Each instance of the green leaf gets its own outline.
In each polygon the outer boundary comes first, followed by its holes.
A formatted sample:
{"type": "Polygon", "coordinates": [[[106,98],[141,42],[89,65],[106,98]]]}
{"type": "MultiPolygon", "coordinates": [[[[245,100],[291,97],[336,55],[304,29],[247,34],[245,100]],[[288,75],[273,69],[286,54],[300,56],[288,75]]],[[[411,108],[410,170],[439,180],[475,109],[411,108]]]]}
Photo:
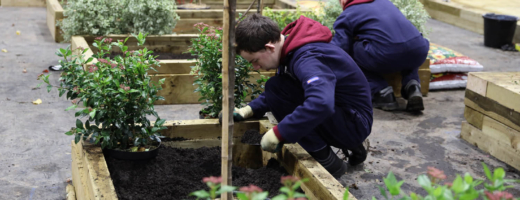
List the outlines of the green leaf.
{"type": "Polygon", "coordinates": [[[412,192],[410,195],[411,199],[414,200],[419,200],[419,199],[416,193],[412,192]]]}
{"type": "Polygon", "coordinates": [[[261,193],[260,193],[254,196],[255,197],[251,200],[266,200],[264,199],[268,198],[268,192],[263,192],[261,193]]]}
{"type": "Polygon", "coordinates": [[[457,175],[456,179],[453,182],[451,189],[456,193],[460,193],[464,192],[464,186],[465,184],[462,179],[460,175],[457,175]]]}
{"type": "Polygon", "coordinates": [[[388,199],[388,196],[386,191],[383,187],[379,186],[378,187],[380,191],[380,194],[384,197],[386,198],[384,199],[388,199]]]}
{"type": "Polygon", "coordinates": [[[488,179],[489,180],[493,182],[494,180],[492,177],[491,172],[485,163],[482,162],[482,163],[484,170],[485,173],[488,179]]]}
{"type": "Polygon", "coordinates": [[[280,194],[278,195],[271,199],[274,200],[287,200],[288,197],[284,194],[280,194]]]}
{"type": "Polygon", "coordinates": [[[47,91],[50,92],[52,89],[52,85],[48,85],[47,87],[47,91]]]}
{"type": "Polygon", "coordinates": [[[431,192],[432,188],[431,182],[429,178],[425,175],[420,175],[417,180],[418,180],[419,185],[421,185],[427,192],[431,192]]]}
{"type": "Polygon", "coordinates": [[[251,200],[245,195],[247,194],[243,193],[239,192],[241,193],[236,193],[236,197],[240,200],[251,200]]]}
{"type": "Polygon", "coordinates": [[[343,196],[343,200],[348,200],[349,196],[349,189],[347,186],[343,196]]]}
{"type": "Polygon", "coordinates": [[[505,176],[505,172],[503,168],[498,168],[494,170],[494,178],[495,180],[499,179],[503,179],[505,176]]]}
{"type": "Polygon", "coordinates": [[[473,178],[470,174],[466,172],[464,176],[464,178],[465,182],[469,184],[473,183],[473,178]]]}
{"type": "Polygon", "coordinates": [[[305,194],[296,192],[296,193],[293,194],[293,197],[296,198],[307,198],[307,196],[305,194]]]}
{"type": "Polygon", "coordinates": [[[71,106],[66,109],[64,110],[66,111],[70,111],[68,110],[74,109],[78,106],[77,105],[73,105],[71,106]]]}
{"type": "Polygon", "coordinates": [[[224,193],[231,192],[235,190],[236,188],[237,187],[227,185],[223,185],[219,190],[219,191],[221,194],[224,193]]]}
{"type": "Polygon", "coordinates": [[[81,139],[81,135],[83,134],[77,133],[75,136],[75,141],[76,145],[81,139]]]}
{"type": "Polygon", "coordinates": [[[92,119],[94,119],[94,118],[96,114],[96,109],[93,109],[89,114],[92,119]]]}
{"type": "Polygon", "coordinates": [[[435,189],[433,193],[434,196],[438,198],[439,197],[443,194],[443,188],[441,187],[439,187],[435,189]]]}
{"type": "Polygon", "coordinates": [[[473,200],[478,198],[479,197],[479,193],[475,191],[472,192],[463,194],[459,197],[459,200],[473,200]]]}
{"type": "Polygon", "coordinates": [[[81,120],[77,119],[76,122],[76,128],[81,129],[85,128],[83,126],[83,122],[82,124],[81,120]]]}
{"type": "Polygon", "coordinates": [[[73,135],[74,133],[72,130],[65,133],[65,134],[69,136],[73,135]]]}
{"type": "Polygon", "coordinates": [[[286,187],[282,187],[282,189],[281,187],[279,191],[283,192],[287,194],[288,194],[292,191],[288,190],[290,189],[286,187]]]}
{"type": "Polygon", "coordinates": [[[193,192],[188,195],[191,196],[196,196],[198,198],[209,198],[210,196],[210,195],[207,191],[203,190],[199,190],[194,192],[193,192]]]}

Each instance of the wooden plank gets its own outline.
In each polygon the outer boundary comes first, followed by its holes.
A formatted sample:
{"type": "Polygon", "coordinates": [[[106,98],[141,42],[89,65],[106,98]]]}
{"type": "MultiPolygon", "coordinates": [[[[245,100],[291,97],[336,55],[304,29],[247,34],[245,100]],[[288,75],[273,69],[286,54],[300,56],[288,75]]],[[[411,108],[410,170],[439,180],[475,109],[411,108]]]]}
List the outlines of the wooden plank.
{"type": "Polygon", "coordinates": [[[96,199],[117,200],[117,195],[115,191],[115,188],[112,182],[110,175],[101,147],[94,145],[85,145],[83,150],[84,156],[84,161],[86,165],[88,170],[88,174],[87,181],[89,182],[93,196],[92,195],[92,199],[96,199]]]}
{"type": "Polygon", "coordinates": [[[63,41],[61,30],[56,26],[56,22],[59,21],[63,20],[63,9],[58,0],[46,0],[47,10],[47,25],[52,36],[55,40],[56,42],[60,42],[63,41]]]}
{"type": "MultiPolygon", "coordinates": [[[[269,120],[259,120],[259,130],[260,134],[264,134],[270,129],[274,127],[275,125],[270,123],[269,120]]],[[[275,153],[268,152],[266,151],[262,151],[262,158],[263,164],[264,166],[268,164],[268,162],[271,158],[275,158],[277,157],[275,153]]]]}
{"type": "Polygon", "coordinates": [[[4,7],[46,7],[46,1],[44,0],[0,0],[0,5],[4,7]]]}
{"type": "Polygon", "coordinates": [[[75,141],[71,141],[71,146],[72,152],[71,150],[72,162],[72,181],[75,187],[75,192],[77,195],[77,199],[80,200],[90,200],[90,196],[88,192],[86,191],[87,187],[86,181],[86,177],[84,173],[84,167],[83,160],[80,153],[79,154],[78,148],[81,144],[82,143],[76,144],[73,142],[75,141]]]}
{"type": "Polygon", "coordinates": [[[218,27],[222,27],[223,23],[223,22],[222,18],[185,18],[187,19],[183,19],[179,20],[173,30],[174,33],[181,34],[197,34],[201,32],[198,29],[194,27],[194,24],[199,23],[201,22],[210,26],[218,27]]]}
{"type": "Polygon", "coordinates": [[[486,96],[488,83],[487,81],[480,78],[473,73],[471,71],[468,75],[468,79],[467,83],[466,90],[470,90],[480,95],[485,97],[486,96]]]}
{"type": "Polygon", "coordinates": [[[160,60],[160,67],[156,67],[154,68],[158,71],[157,72],[152,70],[148,71],[149,74],[189,74],[191,70],[191,66],[195,66],[197,62],[196,62],[195,58],[190,60],[160,60]]]}
{"type": "Polygon", "coordinates": [[[72,184],[67,184],[66,189],[66,199],[69,200],[76,200],[75,190],[74,186],[70,185],[72,184]]]}
{"type": "Polygon", "coordinates": [[[483,114],[503,123],[512,128],[520,132],[520,112],[514,110],[506,107],[493,100],[482,96],[470,90],[466,90],[465,98],[464,102],[466,106],[471,108],[483,114]]]}
{"type": "MultiPolygon", "coordinates": [[[[397,97],[401,97],[401,89],[402,85],[401,80],[401,74],[399,73],[392,73],[394,74],[385,75],[385,79],[386,79],[390,86],[392,86],[394,91],[394,95],[397,97]]],[[[418,71],[421,87],[421,92],[423,96],[427,96],[427,95],[429,91],[429,86],[431,75],[430,69],[419,69],[419,71],[418,71]]]]}
{"type": "Polygon", "coordinates": [[[470,107],[466,106],[464,112],[464,116],[465,118],[468,122],[469,123],[474,126],[481,130],[482,130],[483,123],[484,117],[485,115],[480,112],[475,110],[470,107]]]}
{"type": "Polygon", "coordinates": [[[487,116],[484,116],[482,127],[482,129],[481,129],[483,133],[490,136],[503,143],[508,145],[512,148],[516,150],[520,150],[520,132],[513,129],[487,116]]]}
{"type": "MultiPolygon", "coordinates": [[[[197,75],[183,74],[157,74],[152,77],[152,81],[157,82],[161,79],[165,77],[165,81],[162,85],[162,89],[158,93],[159,96],[163,96],[166,100],[157,101],[156,103],[157,105],[176,104],[189,104],[200,103],[199,99],[200,97],[199,93],[194,92],[197,87],[196,85],[193,85],[197,75]]],[[[276,72],[263,72],[259,74],[257,73],[252,73],[249,80],[256,82],[260,77],[260,75],[264,75],[270,77],[274,76],[276,72]]],[[[245,100],[250,102],[250,96],[245,100]]]]}
{"type": "Polygon", "coordinates": [[[500,160],[510,165],[515,168],[520,170],[520,151],[513,149],[510,145],[503,142],[492,137],[480,130],[466,122],[463,122],[462,125],[461,138],[476,146],[480,149],[486,152],[500,160]]]}
{"type": "MultiPolygon", "coordinates": [[[[282,152],[278,154],[278,159],[282,161],[282,164],[291,175],[303,178],[307,178],[310,180],[302,184],[302,188],[310,199],[322,200],[326,199],[331,200],[335,199],[339,200],[343,199],[345,188],[324,168],[316,161],[298,144],[285,144],[282,152]]],[[[350,194],[349,197],[350,200],[357,200],[354,196],[350,194]]]]}
{"type": "Polygon", "coordinates": [[[482,80],[488,82],[485,95],[480,94],[497,102],[507,107],[520,112],[520,72],[472,72],[470,74],[472,79],[477,77],[482,80]]]}
{"type": "MultiPolygon", "coordinates": [[[[179,22],[186,19],[190,19],[199,18],[197,19],[204,18],[213,19],[217,18],[222,19],[223,14],[223,10],[221,9],[208,9],[206,10],[176,10],[176,13],[180,16],[181,20],[179,22]]],[[[296,9],[273,9],[270,11],[275,12],[296,12],[296,9]]],[[[236,13],[245,13],[247,9],[238,9],[237,8],[236,13]]],[[[249,15],[255,12],[248,12],[248,16],[249,15]]],[[[251,3],[251,1],[248,2],[251,3]]]]}
{"type": "MultiPolygon", "coordinates": [[[[166,121],[164,125],[167,129],[161,131],[161,135],[172,138],[179,137],[189,139],[213,139],[221,137],[222,131],[222,125],[219,124],[218,119],[200,119],[196,120],[182,120],[166,121]]],[[[233,128],[234,133],[234,137],[241,137],[246,130],[253,129],[259,130],[259,125],[258,120],[247,120],[242,122],[237,122],[233,128]]]]}

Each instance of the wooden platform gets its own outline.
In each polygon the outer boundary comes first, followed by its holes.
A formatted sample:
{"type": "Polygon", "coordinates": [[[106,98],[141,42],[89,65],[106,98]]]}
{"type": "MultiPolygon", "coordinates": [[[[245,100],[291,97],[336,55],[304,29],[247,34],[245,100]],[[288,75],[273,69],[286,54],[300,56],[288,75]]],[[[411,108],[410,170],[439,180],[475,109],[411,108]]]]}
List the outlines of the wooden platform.
{"type": "MultiPolygon", "coordinates": [[[[201,103],[199,93],[194,92],[197,86],[193,84],[196,79],[196,75],[189,74],[191,67],[196,64],[196,60],[160,60],[161,66],[157,68],[158,72],[151,70],[149,71],[152,76],[152,81],[157,81],[163,78],[167,79],[162,86],[163,89],[158,92],[158,95],[163,96],[166,100],[157,101],[156,105],[185,104],[192,104],[201,103]]],[[[175,54],[179,54],[185,52],[190,44],[191,39],[199,36],[195,34],[181,34],[179,35],[148,36],[145,43],[147,48],[156,52],[169,52],[175,54]]],[[[85,54],[87,58],[97,52],[96,48],[90,46],[94,40],[94,36],[73,36],[71,40],[71,47],[74,49],[79,47],[90,48],[85,54]]],[[[271,77],[275,75],[275,72],[266,72],[264,71],[260,73],[252,72],[249,81],[256,83],[261,75],[271,77]]],[[[136,50],[142,48],[130,44],[136,44],[135,38],[131,38],[126,42],[129,46],[129,50],[136,50]]],[[[124,39],[128,35],[110,35],[109,37],[115,40],[124,39]]],[[[250,96],[245,100],[250,102],[250,96]]],[[[98,62],[95,59],[92,63],[98,62]]],[[[118,51],[116,48],[114,52],[118,51]]]]}
{"type": "MultiPolygon", "coordinates": [[[[180,19],[173,30],[174,33],[181,34],[190,34],[199,33],[199,31],[193,27],[194,24],[202,22],[211,26],[222,26],[223,8],[218,9],[217,2],[221,8],[223,4],[222,0],[214,0],[212,1],[205,1],[203,2],[216,8],[205,10],[184,10],[180,9],[175,11],[180,17],[180,19]]],[[[64,19],[63,8],[59,0],[37,0],[46,2],[47,10],[47,25],[53,37],[56,42],[64,42],[60,28],[56,26],[56,21],[60,21],[64,19]]],[[[285,11],[291,10],[295,11],[296,4],[286,0],[264,0],[264,6],[272,8],[274,12],[285,11]]],[[[237,13],[244,13],[251,2],[248,0],[237,1],[237,13]],[[240,3],[248,5],[244,8],[240,8],[240,3]]],[[[256,9],[252,8],[249,14],[254,13],[256,9]]],[[[8,0],[1,0],[6,1],[8,0]]]]}
{"type": "MultiPolygon", "coordinates": [[[[431,76],[431,72],[429,67],[430,65],[430,60],[426,59],[424,63],[419,67],[419,72],[418,70],[420,80],[421,88],[421,92],[423,96],[427,96],[429,89],[430,80],[431,76]]],[[[402,85],[401,80],[402,80],[401,75],[400,73],[393,73],[395,74],[386,75],[385,77],[390,86],[392,86],[394,91],[394,95],[397,97],[401,97],[401,89],[402,85]]]]}
{"type": "MultiPolygon", "coordinates": [[[[451,0],[448,2],[441,0],[420,0],[424,5],[425,8],[432,18],[437,20],[469,30],[483,35],[484,27],[484,21],[482,15],[486,13],[492,13],[510,15],[520,17],[520,0],[496,0],[492,1],[484,0],[451,0]]],[[[515,35],[513,39],[514,42],[519,43],[520,41],[520,21],[517,24],[515,35]]]]}
{"type": "Polygon", "coordinates": [[[486,152],[487,152],[506,163],[520,170],[520,72],[477,72],[468,74],[468,82],[465,95],[465,111],[464,116],[467,121],[463,123],[462,128],[461,137],[486,152]]]}
{"type": "MultiPolygon", "coordinates": [[[[310,199],[317,200],[338,200],[343,199],[345,188],[301,147],[297,144],[286,144],[280,153],[274,154],[262,151],[260,160],[264,166],[270,158],[275,158],[279,160],[287,171],[294,176],[310,179],[308,182],[303,183],[302,188],[305,193],[310,199]]],[[[71,144],[72,152],[72,172],[75,195],[78,200],[89,199],[100,199],[115,200],[117,197],[106,163],[105,159],[101,151],[100,147],[91,145],[81,142],[75,145],[73,140],[71,144]]],[[[174,147],[185,148],[196,148],[204,145],[199,144],[212,144],[217,147],[221,142],[218,138],[221,134],[221,127],[216,119],[209,120],[196,120],[168,121],[165,125],[169,129],[163,130],[162,134],[168,137],[173,137],[182,136],[189,140],[175,143],[174,147]]],[[[238,148],[245,148],[238,140],[247,129],[255,128],[264,133],[273,126],[267,120],[262,120],[258,121],[248,121],[235,123],[234,136],[237,142],[235,142],[234,151],[242,152],[243,149],[235,149],[238,148]]],[[[354,196],[350,195],[349,200],[357,200],[354,196]]],[[[241,156],[241,161],[248,157],[241,156]]],[[[234,155],[235,158],[241,155],[234,155]]]]}
{"type": "Polygon", "coordinates": [[[0,6],[7,7],[45,7],[46,5],[46,0],[0,0],[0,6]]]}

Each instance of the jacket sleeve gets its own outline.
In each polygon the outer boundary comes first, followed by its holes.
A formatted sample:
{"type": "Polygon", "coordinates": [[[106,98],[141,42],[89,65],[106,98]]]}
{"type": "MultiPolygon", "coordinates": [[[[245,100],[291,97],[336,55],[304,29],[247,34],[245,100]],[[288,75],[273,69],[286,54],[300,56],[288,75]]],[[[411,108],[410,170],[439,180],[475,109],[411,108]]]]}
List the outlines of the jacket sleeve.
{"type": "Polygon", "coordinates": [[[288,115],[280,122],[274,132],[285,142],[293,143],[298,141],[312,131],[326,119],[334,113],[335,102],[334,98],[335,94],[336,77],[330,68],[324,64],[324,60],[320,60],[321,56],[316,57],[315,55],[307,58],[300,58],[294,66],[294,75],[300,80],[304,90],[305,99],[303,105],[298,106],[294,111],[294,112],[288,115]]]}
{"type": "Polygon", "coordinates": [[[334,29],[335,33],[331,42],[333,44],[339,47],[349,54],[352,55],[352,48],[354,40],[353,27],[349,21],[347,19],[347,15],[343,12],[337,19],[334,24],[334,29]]]}
{"type": "Polygon", "coordinates": [[[266,112],[270,111],[269,108],[266,103],[265,98],[265,92],[264,92],[257,97],[259,98],[256,98],[253,100],[248,104],[251,108],[253,112],[253,117],[256,118],[260,118],[264,116],[266,112]]]}

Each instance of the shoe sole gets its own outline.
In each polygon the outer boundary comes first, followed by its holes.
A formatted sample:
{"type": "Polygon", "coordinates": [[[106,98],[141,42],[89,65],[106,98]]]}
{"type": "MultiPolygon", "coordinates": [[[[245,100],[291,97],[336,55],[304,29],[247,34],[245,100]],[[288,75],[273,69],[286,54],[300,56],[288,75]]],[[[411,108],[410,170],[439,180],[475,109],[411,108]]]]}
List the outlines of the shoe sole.
{"type": "Polygon", "coordinates": [[[409,111],[420,111],[424,110],[424,108],[422,96],[413,96],[409,98],[408,101],[406,109],[409,111]]]}
{"type": "Polygon", "coordinates": [[[373,104],[373,107],[376,108],[381,109],[385,111],[392,111],[398,109],[399,107],[397,102],[392,102],[394,103],[381,103],[373,104]]]}

